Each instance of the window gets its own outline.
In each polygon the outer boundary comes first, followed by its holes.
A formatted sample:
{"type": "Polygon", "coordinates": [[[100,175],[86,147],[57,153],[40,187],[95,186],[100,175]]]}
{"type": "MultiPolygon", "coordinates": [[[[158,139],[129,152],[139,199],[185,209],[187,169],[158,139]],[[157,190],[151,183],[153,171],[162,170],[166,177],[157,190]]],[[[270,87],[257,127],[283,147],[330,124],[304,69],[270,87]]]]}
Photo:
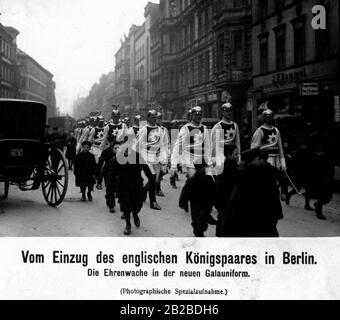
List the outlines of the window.
{"type": "Polygon", "coordinates": [[[268,37],[263,37],[261,38],[260,39],[260,72],[263,73],[267,73],[268,71],[268,37]]]}
{"type": "Polygon", "coordinates": [[[201,14],[201,36],[205,34],[206,32],[206,24],[205,17],[206,19],[205,11],[202,11],[201,14]]]}
{"type": "Polygon", "coordinates": [[[243,58],[243,30],[238,30],[233,32],[233,52],[234,54],[233,65],[238,67],[242,66],[243,58]]]}
{"type": "Polygon", "coordinates": [[[224,48],[225,50],[224,41],[224,35],[223,33],[219,35],[217,41],[217,67],[218,71],[222,71],[225,70],[224,57],[224,48]]]}
{"type": "Polygon", "coordinates": [[[210,79],[210,53],[208,50],[205,55],[205,67],[206,65],[205,72],[206,70],[205,76],[205,80],[207,83],[210,79]]]}
{"type": "Polygon", "coordinates": [[[182,48],[185,48],[187,43],[187,37],[186,39],[187,34],[186,33],[186,29],[184,28],[182,28],[182,38],[183,42],[182,44],[182,48]]]}
{"type": "Polygon", "coordinates": [[[191,76],[190,80],[190,84],[193,85],[195,84],[195,63],[193,58],[191,61],[191,71],[190,76],[191,76]]]}
{"type": "Polygon", "coordinates": [[[183,67],[183,86],[186,87],[188,86],[188,65],[186,62],[183,67]]]}
{"type": "Polygon", "coordinates": [[[304,63],[306,59],[306,48],[305,40],[306,42],[305,35],[305,28],[303,20],[298,22],[294,24],[294,61],[295,65],[300,65],[304,63]]]}
{"type": "Polygon", "coordinates": [[[267,17],[268,13],[268,0],[258,0],[260,1],[259,6],[260,4],[260,19],[265,19],[267,17]]]}
{"type": "Polygon", "coordinates": [[[244,4],[244,0],[233,0],[233,8],[238,8],[243,6],[244,4]]]}
{"type": "Polygon", "coordinates": [[[194,25],[194,21],[191,21],[190,24],[190,43],[193,43],[195,39],[195,32],[194,25]]]}
{"type": "Polygon", "coordinates": [[[198,58],[198,82],[200,85],[203,81],[204,67],[204,56],[202,55],[201,54],[198,58]]]}
{"type": "Polygon", "coordinates": [[[285,43],[286,39],[285,34],[285,30],[283,29],[276,31],[276,68],[279,70],[285,68],[286,64],[286,47],[285,43]]]}
{"type": "Polygon", "coordinates": [[[175,39],[173,34],[170,34],[169,38],[170,46],[170,53],[174,53],[175,51],[175,39]]]}
{"type": "Polygon", "coordinates": [[[182,36],[182,32],[180,29],[178,32],[178,38],[177,36],[178,42],[178,46],[179,50],[182,50],[183,46],[182,36]]]}
{"type": "Polygon", "coordinates": [[[193,59],[192,62],[193,78],[193,85],[197,85],[198,83],[198,64],[197,66],[198,62],[198,57],[197,57],[193,59]]]}
{"type": "Polygon", "coordinates": [[[207,10],[207,14],[208,26],[208,31],[211,31],[213,24],[213,10],[212,6],[209,6],[207,10]]]}
{"type": "Polygon", "coordinates": [[[200,38],[202,34],[202,26],[201,15],[199,12],[197,16],[198,26],[198,38],[200,38]]]}

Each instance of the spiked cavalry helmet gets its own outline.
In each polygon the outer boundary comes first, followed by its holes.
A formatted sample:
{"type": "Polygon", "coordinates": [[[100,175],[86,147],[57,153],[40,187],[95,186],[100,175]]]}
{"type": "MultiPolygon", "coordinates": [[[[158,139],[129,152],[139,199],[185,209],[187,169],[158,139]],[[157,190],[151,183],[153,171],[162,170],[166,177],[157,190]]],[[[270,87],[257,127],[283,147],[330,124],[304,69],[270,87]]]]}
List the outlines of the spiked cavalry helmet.
{"type": "Polygon", "coordinates": [[[263,117],[272,117],[270,118],[274,117],[274,113],[271,109],[267,109],[262,112],[263,117]]]}
{"type": "Polygon", "coordinates": [[[148,117],[153,116],[157,116],[157,111],[153,109],[151,110],[149,110],[147,114],[148,117]]]}
{"type": "Polygon", "coordinates": [[[157,117],[161,119],[162,118],[162,114],[159,110],[157,113],[157,117]]]}
{"type": "Polygon", "coordinates": [[[228,103],[224,103],[221,107],[221,110],[224,111],[232,111],[232,104],[230,102],[226,102],[228,103]]]}
{"type": "Polygon", "coordinates": [[[114,109],[112,111],[111,116],[114,117],[120,117],[120,115],[119,106],[121,105],[117,104],[112,104],[112,106],[114,109]]]}
{"type": "Polygon", "coordinates": [[[198,106],[196,106],[192,108],[191,111],[192,114],[202,114],[203,112],[203,111],[202,107],[198,106]]]}

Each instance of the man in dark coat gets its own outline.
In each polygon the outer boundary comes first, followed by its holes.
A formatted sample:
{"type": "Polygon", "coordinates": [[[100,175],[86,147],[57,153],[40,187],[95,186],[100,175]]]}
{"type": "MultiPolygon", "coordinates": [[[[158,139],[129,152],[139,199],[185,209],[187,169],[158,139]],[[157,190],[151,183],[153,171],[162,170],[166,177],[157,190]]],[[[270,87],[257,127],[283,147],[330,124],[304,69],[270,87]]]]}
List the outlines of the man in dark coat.
{"type": "Polygon", "coordinates": [[[116,151],[119,147],[120,143],[115,140],[111,135],[107,138],[109,146],[102,152],[97,165],[96,169],[96,173],[97,181],[100,180],[104,177],[104,179],[106,190],[106,204],[108,207],[110,212],[113,213],[115,212],[115,200],[116,184],[116,180],[114,176],[109,174],[110,162],[115,156],[116,151]]]}
{"type": "MultiPolygon", "coordinates": [[[[143,187],[143,179],[141,173],[143,170],[150,184],[154,188],[154,177],[149,167],[146,162],[139,153],[135,151],[126,143],[119,148],[111,166],[111,170],[109,174],[111,179],[117,178],[117,193],[120,205],[120,208],[124,215],[126,226],[124,232],[125,236],[131,234],[131,225],[130,218],[132,213],[135,225],[138,229],[140,225],[140,220],[138,216],[139,213],[142,208],[145,197],[145,191],[143,187]]],[[[152,193],[152,201],[155,201],[155,193],[152,193]]]]}
{"type": "Polygon", "coordinates": [[[76,186],[80,188],[82,194],[81,201],[86,201],[85,192],[86,194],[86,189],[88,190],[87,195],[89,201],[92,201],[92,197],[91,192],[93,191],[93,187],[95,183],[95,177],[94,179],[95,173],[96,163],[94,155],[89,151],[91,147],[91,143],[88,141],[84,141],[82,144],[82,151],[76,155],[74,163],[74,168],[75,180],[76,186]]]}
{"type": "Polygon", "coordinates": [[[192,221],[193,233],[196,237],[204,237],[204,232],[207,231],[208,224],[216,225],[216,220],[211,215],[212,210],[213,208],[215,192],[215,184],[212,176],[205,173],[208,168],[205,164],[200,165],[195,165],[195,175],[188,179],[188,180],[180,195],[179,204],[180,208],[188,208],[189,210],[188,202],[190,202],[190,212],[192,221]]]}
{"type": "Polygon", "coordinates": [[[279,235],[276,227],[278,220],[283,218],[278,181],[278,177],[277,170],[266,161],[266,156],[258,149],[251,149],[242,153],[242,157],[244,164],[238,177],[237,182],[229,200],[221,227],[221,236],[230,237],[278,237],[279,235]]]}
{"type": "Polygon", "coordinates": [[[238,163],[240,154],[236,145],[232,144],[224,147],[225,158],[223,170],[222,174],[218,175],[216,179],[216,189],[214,205],[218,212],[218,219],[216,227],[216,235],[217,237],[221,236],[221,226],[224,219],[224,214],[228,214],[226,213],[228,201],[231,195],[236,184],[237,178],[239,173],[238,168],[238,163]]]}

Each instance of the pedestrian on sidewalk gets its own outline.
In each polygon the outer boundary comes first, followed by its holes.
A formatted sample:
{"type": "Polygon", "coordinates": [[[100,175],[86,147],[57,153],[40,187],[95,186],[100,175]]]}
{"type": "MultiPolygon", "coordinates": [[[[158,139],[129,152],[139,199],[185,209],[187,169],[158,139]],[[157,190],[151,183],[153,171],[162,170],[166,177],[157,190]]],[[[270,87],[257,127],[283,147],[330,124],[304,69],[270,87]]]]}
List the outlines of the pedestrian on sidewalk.
{"type": "Polygon", "coordinates": [[[96,164],[95,157],[90,151],[91,147],[91,143],[88,141],[84,141],[82,144],[82,148],[81,152],[76,155],[74,163],[74,167],[75,181],[77,187],[80,187],[81,195],[82,193],[81,201],[86,201],[85,193],[87,189],[87,196],[89,201],[92,201],[92,197],[91,192],[93,191],[93,187],[95,183],[95,172],[96,164]]]}
{"type": "Polygon", "coordinates": [[[112,135],[107,138],[109,145],[101,154],[98,163],[96,167],[96,177],[97,181],[101,181],[104,177],[106,192],[105,199],[106,197],[106,204],[109,209],[110,213],[115,213],[115,194],[117,190],[116,186],[117,186],[116,178],[113,174],[109,174],[109,170],[113,170],[114,169],[109,167],[112,166],[112,161],[115,157],[117,149],[119,148],[120,144],[117,140],[116,141],[112,135]]]}

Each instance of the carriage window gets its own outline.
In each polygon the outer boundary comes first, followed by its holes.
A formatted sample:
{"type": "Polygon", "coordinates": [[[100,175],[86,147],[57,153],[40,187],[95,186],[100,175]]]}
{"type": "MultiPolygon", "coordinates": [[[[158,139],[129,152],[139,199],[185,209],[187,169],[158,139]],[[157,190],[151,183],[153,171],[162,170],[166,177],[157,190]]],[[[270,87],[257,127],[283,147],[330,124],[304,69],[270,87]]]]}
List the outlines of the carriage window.
{"type": "Polygon", "coordinates": [[[22,139],[31,139],[35,140],[44,141],[45,137],[46,109],[43,105],[28,103],[19,103],[15,102],[1,101],[0,104],[0,119],[4,119],[1,124],[2,134],[3,138],[22,139]]]}

